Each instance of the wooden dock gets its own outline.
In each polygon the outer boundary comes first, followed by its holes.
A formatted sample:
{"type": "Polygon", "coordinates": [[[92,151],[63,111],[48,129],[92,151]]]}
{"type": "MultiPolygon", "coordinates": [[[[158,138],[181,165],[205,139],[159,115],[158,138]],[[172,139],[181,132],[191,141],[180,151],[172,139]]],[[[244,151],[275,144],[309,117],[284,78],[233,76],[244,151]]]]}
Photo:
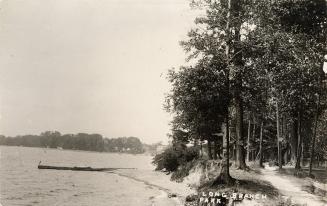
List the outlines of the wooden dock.
{"type": "Polygon", "coordinates": [[[64,170],[81,171],[111,171],[121,169],[137,169],[135,168],[100,168],[84,167],[70,167],[56,166],[40,165],[38,165],[38,169],[45,169],[60,170],[64,170]]]}

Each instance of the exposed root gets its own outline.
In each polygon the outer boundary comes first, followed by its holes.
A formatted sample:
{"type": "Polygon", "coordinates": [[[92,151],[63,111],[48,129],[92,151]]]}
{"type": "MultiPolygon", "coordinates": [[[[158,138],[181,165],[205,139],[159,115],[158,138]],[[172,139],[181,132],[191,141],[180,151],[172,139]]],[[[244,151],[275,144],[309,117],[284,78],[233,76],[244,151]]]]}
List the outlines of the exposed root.
{"type": "Polygon", "coordinates": [[[251,168],[245,165],[246,166],[241,166],[237,167],[237,171],[238,170],[251,171],[251,168]]]}
{"type": "Polygon", "coordinates": [[[235,185],[236,179],[232,178],[229,174],[223,173],[221,173],[211,184],[210,186],[213,187],[219,185],[226,185],[231,186],[235,185]]]}

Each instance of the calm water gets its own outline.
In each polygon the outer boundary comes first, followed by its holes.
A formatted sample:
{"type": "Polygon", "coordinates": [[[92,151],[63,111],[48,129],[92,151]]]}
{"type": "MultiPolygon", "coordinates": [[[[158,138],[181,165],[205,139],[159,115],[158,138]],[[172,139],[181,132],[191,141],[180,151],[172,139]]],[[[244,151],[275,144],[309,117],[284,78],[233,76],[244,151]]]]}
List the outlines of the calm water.
{"type": "Polygon", "coordinates": [[[66,206],[100,205],[112,206],[119,205],[152,205],[151,200],[162,193],[160,190],[148,186],[140,182],[136,181],[110,173],[103,172],[63,171],[55,170],[40,170],[36,168],[40,160],[45,165],[74,166],[109,167],[133,167],[138,168],[138,171],[148,171],[153,169],[150,156],[121,154],[103,153],[61,150],[37,148],[13,147],[0,146],[0,203],[5,206],[18,205],[68,205],[66,206]]]}

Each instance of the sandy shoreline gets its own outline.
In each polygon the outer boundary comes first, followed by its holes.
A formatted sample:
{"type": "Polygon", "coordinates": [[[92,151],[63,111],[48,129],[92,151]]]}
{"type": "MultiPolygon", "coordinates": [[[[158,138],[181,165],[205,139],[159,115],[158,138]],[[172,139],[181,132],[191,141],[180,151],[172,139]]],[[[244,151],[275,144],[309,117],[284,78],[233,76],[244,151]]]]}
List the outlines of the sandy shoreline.
{"type": "Polygon", "coordinates": [[[119,170],[111,172],[122,177],[128,178],[131,180],[141,182],[150,187],[159,190],[161,194],[151,199],[152,205],[159,206],[180,206],[184,205],[185,201],[185,197],[190,194],[194,194],[196,191],[187,186],[187,184],[182,182],[178,183],[170,180],[171,175],[167,175],[161,172],[148,170],[119,170]],[[177,197],[170,197],[173,193],[177,197]]]}

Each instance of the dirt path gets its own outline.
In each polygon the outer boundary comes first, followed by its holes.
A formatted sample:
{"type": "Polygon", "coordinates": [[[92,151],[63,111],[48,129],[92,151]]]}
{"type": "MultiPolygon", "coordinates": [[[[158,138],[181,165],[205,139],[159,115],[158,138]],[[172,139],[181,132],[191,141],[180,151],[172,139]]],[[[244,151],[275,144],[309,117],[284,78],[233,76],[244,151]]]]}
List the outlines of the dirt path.
{"type": "Polygon", "coordinates": [[[322,197],[311,194],[303,190],[302,189],[301,183],[297,182],[295,177],[291,177],[283,175],[282,175],[277,172],[275,167],[270,167],[266,166],[265,169],[261,170],[262,171],[263,179],[270,182],[273,186],[279,190],[281,194],[288,198],[289,197],[291,198],[292,202],[293,203],[302,204],[306,204],[310,206],[327,206],[327,199],[322,197]]]}

